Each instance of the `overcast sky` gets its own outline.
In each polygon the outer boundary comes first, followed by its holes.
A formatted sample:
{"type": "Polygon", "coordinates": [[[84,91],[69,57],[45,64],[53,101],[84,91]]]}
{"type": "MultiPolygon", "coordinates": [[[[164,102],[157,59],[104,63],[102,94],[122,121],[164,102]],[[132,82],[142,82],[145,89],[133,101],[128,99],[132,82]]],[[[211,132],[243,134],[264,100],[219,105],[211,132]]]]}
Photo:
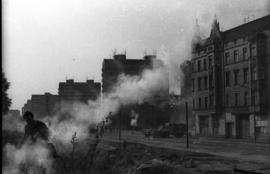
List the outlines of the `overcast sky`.
{"type": "Polygon", "coordinates": [[[58,83],[68,78],[73,78],[77,81],[83,81],[93,78],[97,81],[101,81],[101,74],[102,60],[111,56],[115,48],[120,52],[126,49],[128,58],[141,58],[146,50],[150,54],[156,49],[158,57],[165,50],[171,59],[178,63],[186,59],[186,41],[192,33],[196,17],[201,25],[201,33],[207,36],[215,13],[220,22],[221,29],[225,30],[234,27],[243,23],[243,18],[253,14],[257,18],[269,14],[269,0],[179,0],[3,0],[3,69],[11,85],[8,92],[12,100],[12,108],[20,109],[26,101],[33,94],[42,94],[46,92],[57,94],[58,90],[58,83]]]}

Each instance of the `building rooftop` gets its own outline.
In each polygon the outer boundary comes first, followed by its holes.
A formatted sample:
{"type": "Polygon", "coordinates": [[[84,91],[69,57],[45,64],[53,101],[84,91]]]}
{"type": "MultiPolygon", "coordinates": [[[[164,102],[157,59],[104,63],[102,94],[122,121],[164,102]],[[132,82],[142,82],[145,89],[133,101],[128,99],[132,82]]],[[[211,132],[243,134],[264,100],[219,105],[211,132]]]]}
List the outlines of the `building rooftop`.
{"type": "Polygon", "coordinates": [[[263,17],[249,22],[238,26],[230,29],[223,32],[223,37],[224,41],[227,41],[236,39],[241,38],[248,35],[252,35],[255,33],[261,32],[261,31],[265,30],[270,29],[270,15],[268,15],[263,17]]]}
{"type": "MultiPolygon", "coordinates": [[[[227,42],[232,41],[236,39],[247,37],[251,37],[256,35],[256,34],[265,30],[270,30],[270,15],[268,15],[263,17],[246,23],[235,27],[225,31],[218,31],[222,35],[220,35],[223,42],[227,42]]],[[[207,46],[213,43],[213,39],[210,34],[210,36],[204,39],[202,39],[194,43],[193,53],[195,51],[197,51],[203,49],[207,46]]]]}
{"type": "Polygon", "coordinates": [[[97,84],[101,82],[96,82],[93,80],[86,80],[86,82],[74,82],[74,79],[70,79],[66,80],[66,82],[59,82],[59,85],[65,85],[69,84],[74,85],[82,85],[97,84]]]}

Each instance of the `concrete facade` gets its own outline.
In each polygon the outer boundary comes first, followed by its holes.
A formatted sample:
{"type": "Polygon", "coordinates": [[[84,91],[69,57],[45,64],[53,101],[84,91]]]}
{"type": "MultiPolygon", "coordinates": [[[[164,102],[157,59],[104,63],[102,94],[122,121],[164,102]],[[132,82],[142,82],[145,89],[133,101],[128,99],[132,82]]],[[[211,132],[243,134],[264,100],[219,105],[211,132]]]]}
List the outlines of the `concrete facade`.
{"type": "Polygon", "coordinates": [[[60,82],[59,85],[58,92],[59,98],[59,102],[77,102],[77,101],[81,102],[86,103],[90,100],[96,101],[99,97],[100,99],[101,91],[101,87],[100,83],[96,82],[93,81],[95,80],[88,80],[85,82],[74,82],[73,78],[69,80],[66,80],[66,82],[60,82]]]}
{"type": "Polygon", "coordinates": [[[24,112],[29,111],[33,112],[36,118],[43,118],[47,116],[50,116],[54,114],[57,108],[56,109],[58,102],[58,95],[54,95],[49,93],[44,93],[46,94],[36,95],[32,95],[30,100],[27,100],[22,109],[22,114],[24,114],[24,112]]]}

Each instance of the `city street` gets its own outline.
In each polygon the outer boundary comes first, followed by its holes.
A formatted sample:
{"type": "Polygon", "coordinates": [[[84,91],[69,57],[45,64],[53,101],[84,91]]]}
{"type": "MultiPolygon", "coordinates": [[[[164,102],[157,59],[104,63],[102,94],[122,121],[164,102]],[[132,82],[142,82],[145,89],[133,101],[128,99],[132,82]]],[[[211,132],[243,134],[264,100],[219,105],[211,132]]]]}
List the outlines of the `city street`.
{"type": "MultiPolygon", "coordinates": [[[[186,138],[145,138],[141,132],[134,132],[133,134],[129,131],[122,131],[122,140],[130,142],[138,143],[151,146],[171,149],[178,150],[185,150],[195,152],[201,152],[224,157],[225,158],[231,158],[236,159],[240,161],[245,161],[257,163],[270,163],[270,144],[256,144],[249,142],[242,142],[234,140],[226,139],[218,139],[218,140],[206,138],[189,138],[190,145],[189,143],[189,149],[186,149],[186,138]]],[[[113,133],[105,133],[102,140],[118,141],[118,131],[113,133]]]]}
{"type": "Polygon", "coordinates": [[[3,0],[4,18],[3,42],[4,48],[2,78],[2,173],[7,174],[23,173],[28,174],[38,173],[47,174],[184,174],[270,174],[270,0],[222,0],[218,1],[212,0],[203,1],[175,0],[130,1],[89,0],[69,1],[3,0]]]}

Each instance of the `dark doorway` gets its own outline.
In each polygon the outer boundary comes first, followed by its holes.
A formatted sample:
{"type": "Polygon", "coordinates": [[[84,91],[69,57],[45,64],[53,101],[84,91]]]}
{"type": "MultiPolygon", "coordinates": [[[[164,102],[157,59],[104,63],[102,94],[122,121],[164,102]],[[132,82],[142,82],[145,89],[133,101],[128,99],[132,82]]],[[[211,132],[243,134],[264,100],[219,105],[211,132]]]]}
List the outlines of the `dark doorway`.
{"type": "Polygon", "coordinates": [[[250,126],[249,115],[245,115],[247,114],[243,115],[236,115],[236,137],[239,138],[249,138],[250,126]]]}
{"type": "Polygon", "coordinates": [[[233,138],[233,123],[226,123],[226,138],[233,138]]]}
{"type": "Polygon", "coordinates": [[[207,116],[201,116],[199,117],[199,121],[200,135],[203,136],[208,136],[209,132],[208,128],[209,130],[209,117],[207,116]]]}

